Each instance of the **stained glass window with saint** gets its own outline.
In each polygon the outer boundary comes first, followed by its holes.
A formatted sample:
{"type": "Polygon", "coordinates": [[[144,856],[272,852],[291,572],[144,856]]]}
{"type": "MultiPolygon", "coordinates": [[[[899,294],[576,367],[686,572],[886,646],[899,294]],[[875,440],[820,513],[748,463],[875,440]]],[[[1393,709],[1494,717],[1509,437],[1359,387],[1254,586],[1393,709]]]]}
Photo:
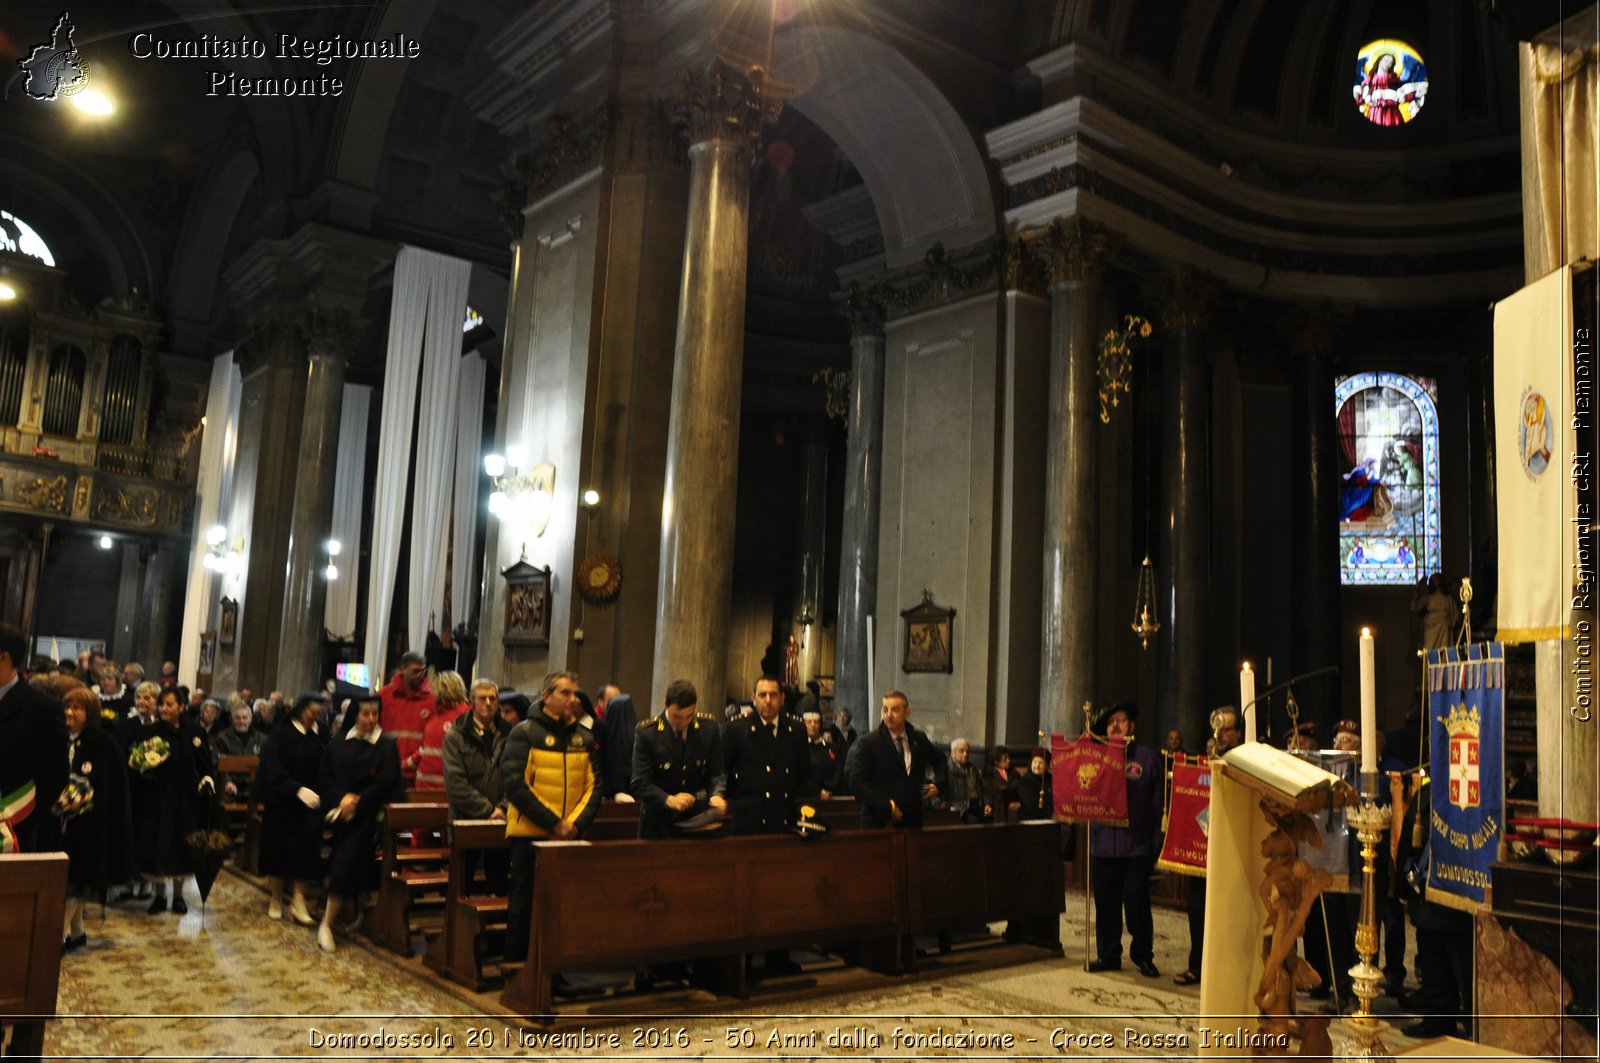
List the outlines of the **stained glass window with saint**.
{"type": "Polygon", "coordinates": [[[1410,584],[1440,569],[1439,444],[1436,385],[1433,380],[1379,371],[1340,378],[1336,384],[1335,406],[1340,464],[1338,544],[1342,584],[1410,584]]]}

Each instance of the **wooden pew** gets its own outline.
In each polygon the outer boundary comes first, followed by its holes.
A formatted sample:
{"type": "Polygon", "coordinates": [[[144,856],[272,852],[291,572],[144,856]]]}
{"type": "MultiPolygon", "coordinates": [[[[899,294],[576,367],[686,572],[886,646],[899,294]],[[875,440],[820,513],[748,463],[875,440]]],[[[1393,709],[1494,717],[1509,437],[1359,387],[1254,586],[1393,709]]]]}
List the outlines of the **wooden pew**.
{"type": "Polygon", "coordinates": [[[385,806],[380,832],[382,847],[378,900],[371,931],[374,941],[404,956],[411,956],[413,933],[426,928],[418,918],[421,913],[442,913],[449,876],[450,850],[445,846],[411,845],[413,834],[443,833],[447,825],[448,809],[444,804],[395,803],[385,806]]]}
{"type": "MultiPolygon", "coordinates": [[[[559,971],[601,967],[630,967],[837,941],[864,942],[864,966],[894,974],[910,968],[914,958],[913,937],[1004,920],[1012,925],[1008,937],[1059,951],[1059,916],[1065,906],[1057,824],[1039,823],[932,827],[919,831],[842,831],[804,841],[787,835],[735,836],[708,842],[535,842],[534,893],[528,963],[507,985],[500,1001],[523,1015],[551,1015],[551,977],[559,971]],[[596,881],[631,884],[614,895],[605,920],[571,919],[572,904],[583,906],[596,881]]],[[[743,963],[725,965],[735,980],[729,991],[744,996],[743,963]]]]}
{"type": "MultiPolygon", "coordinates": [[[[893,831],[853,831],[803,840],[791,835],[735,836],[708,842],[536,842],[530,944],[527,964],[506,986],[501,1002],[521,1014],[548,1015],[551,1011],[551,977],[559,971],[599,967],[629,967],[836,941],[890,938],[906,933],[904,860],[895,857],[902,848],[893,831]],[[573,918],[573,905],[586,910],[596,882],[615,883],[603,918],[573,918]]],[[[744,996],[743,963],[729,964],[734,995],[744,996]]]]}
{"type": "Polygon", "coordinates": [[[486,932],[505,928],[507,904],[506,897],[487,894],[467,873],[468,853],[490,850],[506,851],[505,822],[500,820],[458,820],[450,824],[450,861],[443,936],[439,942],[430,946],[423,960],[429,967],[475,991],[482,991],[486,984],[483,974],[486,932]]]}
{"type": "Polygon", "coordinates": [[[227,818],[229,832],[238,847],[237,864],[242,868],[248,863],[252,871],[256,864],[259,851],[259,818],[252,819],[250,799],[259,767],[259,757],[255,755],[224,755],[217,756],[218,772],[226,782],[229,776],[244,776],[247,781],[246,794],[231,797],[223,796],[221,805],[227,818]]]}
{"type": "MultiPolygon", "coordinates": [[[[895,832],[903,843],[908,889],[909,934],[939,934],[1004,920],[1009,923],[1007,937],[1060,952],[1059,917],[1065,908],[1064,883],[1059,825],[1048,820],[1012,824],[928,827],[920,831],[895,832]]],[[[908,967],[913,965],[914,954],[908,950],[903,957],[908,967]]]]}
{"type": "MultiPolygon", "coordinates": [[[[250,874],[259,874],[259,856],[263,819],[264,787],[252,785],[245,804],[245,821],[243,843],[234,856],[235,866],[250,874]]],[[[231,760],[239,758],[226,757],[220,759],[231,760]]]]}
{"type": "Polygon", "coordinates": [[[410,787],[405,790],[406,798],[406,803],[427,804],[448,804],[447,790],[438,788],[428,788],[410,787]]]}
{"type": "Polygon", "coordinates": [[[0,1016],[17,1016],[9,1056],[42,1057],[46,1021],[56,1015],[62,941],[62,928],[69,859],[62,853],[0,855],[0,957],[0,1016]]]}

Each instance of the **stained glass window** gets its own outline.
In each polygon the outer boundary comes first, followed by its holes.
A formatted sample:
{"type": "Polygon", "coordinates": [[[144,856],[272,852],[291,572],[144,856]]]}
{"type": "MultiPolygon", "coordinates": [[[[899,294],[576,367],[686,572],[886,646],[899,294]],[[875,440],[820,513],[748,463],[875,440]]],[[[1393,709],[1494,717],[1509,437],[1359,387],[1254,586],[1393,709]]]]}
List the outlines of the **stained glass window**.
{"type": "Polygon", "coordinates": [[[1398,127],[1412,120],[1424,106],[1429,84],[1427,72],[1421,56],[1406,42],[1393,39],[1379,39],[1368,43],[1359,52],[1353,87],[1354,102],[1368,121],[1375,125],[1386,127],[1398,127]]]}
{"type": "Polygon", "coordinates": [[[1433,380],[1375,371],[1341,378],[1336,384],[1335,407],[1340,465],[1338,544],[1342,584],[1410,584],[1440,569],[1439,445],[1436,385],[1433,380]]]}

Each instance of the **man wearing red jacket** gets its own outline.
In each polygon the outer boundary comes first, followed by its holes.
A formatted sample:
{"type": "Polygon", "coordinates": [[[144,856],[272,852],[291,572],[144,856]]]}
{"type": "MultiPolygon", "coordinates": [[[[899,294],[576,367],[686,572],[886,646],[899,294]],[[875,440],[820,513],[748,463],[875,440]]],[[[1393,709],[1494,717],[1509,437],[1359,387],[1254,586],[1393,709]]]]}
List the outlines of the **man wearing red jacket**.
{"type": "Polygon", "coordinates": [[[434,712],[436,700],[426,675],[426,665],[422,655],[410,650],[400,658],[400,670],[380,692],[382,708],[381,724],[385,737],[394,737],[406,787],[414,785],[419,751],[422,744],[424,724],[434,712]]]}

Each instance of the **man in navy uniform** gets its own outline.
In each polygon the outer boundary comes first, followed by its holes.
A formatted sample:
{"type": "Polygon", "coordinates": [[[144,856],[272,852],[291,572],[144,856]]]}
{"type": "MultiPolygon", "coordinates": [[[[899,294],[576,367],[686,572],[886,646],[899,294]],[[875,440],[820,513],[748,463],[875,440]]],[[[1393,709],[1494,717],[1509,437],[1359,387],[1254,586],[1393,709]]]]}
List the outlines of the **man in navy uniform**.
{"type": "Polygon", "coordinates": [[[779,680],[765,675],[755,683],[754,702],[755,712],[728,723],[723,734],[723,759],[727,777],[727,793],[734,834],[782,833],[796,823],[800,801],[817,797],[819,784],[813,775],[804,731],[798,721],[782,714],[784,696],[779,680]]]}
{"type": "Polygon", "coordinates": [[[672,681],[667,688],[663,713],[638,725],[633,741],[630,792],[640,803],[639,838],[660,839],[675,837],[690,824],[709,826],[727,816],[726,785],[720,737],[713,717],[696,711],[697,693],[691,681],[680,679],[672,681]]]}

